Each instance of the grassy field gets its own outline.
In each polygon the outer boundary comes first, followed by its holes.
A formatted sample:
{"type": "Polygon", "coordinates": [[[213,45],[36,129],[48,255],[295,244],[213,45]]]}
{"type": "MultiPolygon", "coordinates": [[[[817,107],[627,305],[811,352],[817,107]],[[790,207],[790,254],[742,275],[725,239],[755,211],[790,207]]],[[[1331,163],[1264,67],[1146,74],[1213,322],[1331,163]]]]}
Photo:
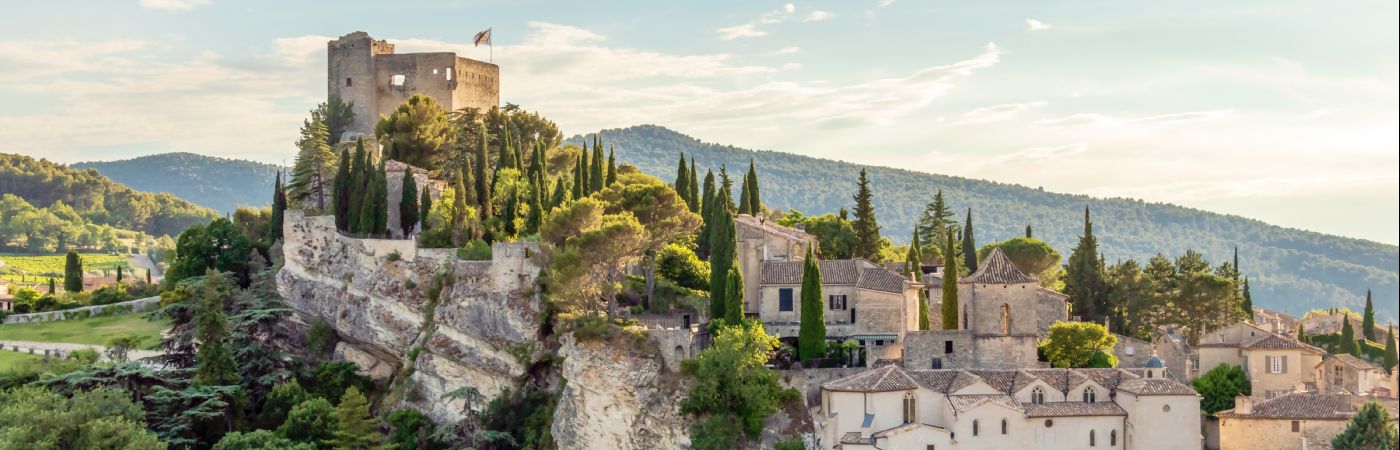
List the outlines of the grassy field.
{"type": "Polygon", "coordinates": [[[6,350],[0,351],[0,372],[4,372],[9,370],[26,361],[36,360],[42,357],[40,356],[6,350]]]}
{"type": "Polygon", "coordinates": [[[141,337],[139,348],[148,348],[158,343],[160,339],[160,332],[170,325],[167,321],[150,321],[144,318],[142,314],[125,314],[121,315],[96,317],[87,319],[59,321],[25,324],[10,324],[0,325],[0,340],[71,343],[82,344],[106,345],[110,339],[121,336],[132,335],[141,337]]]}
{"type": "MultiPolygon", "coordinates": [[[[66,262],[66,254],[32,254],[0,253],[0,271],[5,279],[13,281],[20,281],[23,277],[33,281],[38,278],[45,282],[47,277],[62,277],[66,262]]],[[[130,268],[127,264],[127,256],[96,253],[81,253],[84,271],[92,272],[105,270],[112,273],[120,266],[129,272],[130,268]]]]}

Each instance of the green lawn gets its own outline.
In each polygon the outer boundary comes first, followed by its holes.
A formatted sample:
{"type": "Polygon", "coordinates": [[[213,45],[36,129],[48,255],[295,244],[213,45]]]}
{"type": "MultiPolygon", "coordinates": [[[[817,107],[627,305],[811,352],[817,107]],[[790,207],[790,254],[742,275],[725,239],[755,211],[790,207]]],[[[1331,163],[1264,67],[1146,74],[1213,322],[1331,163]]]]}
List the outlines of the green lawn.
{"type": "MultiPolygon", "coordinates": [[[[47,277],[62,277],[66,261],[66,254],[61,253],[53,254],[38,254],[0,253],[0,271],[4,272],[3,277],[12,281],[20,281],[22,277],[31,281],[42,279],[46,282],[47,277]]],[[[83,263],[84,270],[89,272],[105,270],[114,274],[117,267],[123,267],[128,273],[130,268],[127,264],[127,255],[113,255],[98,253],[80,253],[83,263]]]]}
{"type": "Polygon", "coordinates": [[[168,321],[149,321],[140,314],[133,313],[120,315],[95,317],[86,319],[23,324],[10,324],[0,325],[0,340],[71,343],[101,345],[106,345],[111,338],[128,335],[134,335],[143,338],[138,348],[147,348],[158,343],[160,339],[160,332],[169,326],[168,321]]]}
{"type": "Polygon", "coordinates": [[[0,374],[14,368],[25,361],[41,359],[41,356],[7,350],[0,351],[0,374]]]}

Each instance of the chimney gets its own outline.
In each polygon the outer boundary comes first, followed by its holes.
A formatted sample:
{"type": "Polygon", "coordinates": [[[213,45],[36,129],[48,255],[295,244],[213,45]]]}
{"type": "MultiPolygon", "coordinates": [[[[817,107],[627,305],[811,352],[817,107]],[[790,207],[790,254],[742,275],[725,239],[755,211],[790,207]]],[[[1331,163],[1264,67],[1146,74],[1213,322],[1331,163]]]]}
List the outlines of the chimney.
{"type": "Polygon", "coordinates": [[[1234,412],[1237,414],[1247,415],[1252,414],[1252,399],[1250,396],[1240,395],[1235,396],[1235,405],[1234,412]]]}

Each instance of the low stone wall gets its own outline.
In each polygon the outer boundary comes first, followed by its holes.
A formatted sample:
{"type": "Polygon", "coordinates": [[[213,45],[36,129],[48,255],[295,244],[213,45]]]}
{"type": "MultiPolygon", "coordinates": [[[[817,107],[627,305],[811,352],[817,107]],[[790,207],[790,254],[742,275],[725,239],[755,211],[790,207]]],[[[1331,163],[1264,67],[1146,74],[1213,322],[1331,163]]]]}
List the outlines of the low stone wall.
{"type": "Polygon", "coordinates": [[[847,368],[820,368],[781,370],[776,370],[779,382],[785,387],[797,389],[802,392],[806,405],[815,406],[820,404],[821,386],[825,383],[870,370],[865,367],[849,367],[847,368]]]}
{"type": "Polygon", "coordinates": [[[4,323],[8,324],[17,323],[29,323],[80,319],[98,316],[122,314],[144,312],[157,309],[160,302],[160,296],[154,296],[145,298],[104,305],[98,305],[55,311],[10,315],[5,318],[4,323]]]}

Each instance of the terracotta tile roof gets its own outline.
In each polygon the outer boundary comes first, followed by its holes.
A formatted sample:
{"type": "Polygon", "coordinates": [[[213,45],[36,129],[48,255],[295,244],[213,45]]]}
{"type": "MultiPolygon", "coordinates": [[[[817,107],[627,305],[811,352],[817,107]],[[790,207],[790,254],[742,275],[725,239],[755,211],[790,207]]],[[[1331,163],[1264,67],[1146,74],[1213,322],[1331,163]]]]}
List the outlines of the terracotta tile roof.
{"type": "Polygon", "coordinates": [[[1318,348],[1301,342],[1295,339],[1284,337],[1273,333],[1269,333],[1246,341],[1239,346],[1248,350],[1271,349],[1295,349],[1322,352],[1318,348]]]}
{"type": "Polygon", "coordinates": [[[1014,410],[1020,410],[1022,409],[1014,399],[1010,395],[1000,394],[980,394],[976,395],[951,395],[946,398],[955,411],[962,413],[983,404],[990,403],[998,404],[1014,410]]]}
{"type": "Polygon", "coordinates": [[[1235,413],[1236,409],[1218,412],[1217,417],[1234,418],[1311,419],[1316,420],[1345,420],[1350,418],[1353,413],[1353,404],[1349,394],[1299,393],[1290,393],[1281,396],[1255,403],[1250,414],[1235,413]]]}
{"type": "Polygon", "coordinates": [[[1044,381],[1053,388],[1061,392],[1068,392],[1070,388],[1077,386],[1088,378],[1084,375],[1078,374],[1076,370],[1060,369],[1028,369],[1025,371],[1044,381]]]}
{"type": "Polygon", "coordinates": [[[981,378],[961,370],[918,370],[905,372],[910,376],[920,385],[928,389],[938,392],[947,394],[973,383],[981,378]]]}
{"type": "Polygon", "coordinates": [[[843,434],[840,440],[840,444],[867,444],[871,443],[871,439],[862,438],[860,432],[848,432],[843,434]]]}
{"type": "Polygon", "coordinates": [[[746,226],[759,229],[765,232],[778,235],[791,240],[807,241],[811,241],[815,240],[815,236],[795,229],[783,226],[770,220],[760,220],[759,218],[745,214],[741,214],[734,217],[736,225],[746,226]]]}
{"type": "Polygon", "coordinates": [[[1337,362],[1359,370],[1385,370],[1378,365],[1349,354],[1337,354],[1335,355],[1331,355],[1324,359],[1323,364],[1330,360],[1336,361],[1337,362]]]}
{"type": "Polygon", "coordinates": [[[1005,284],[1036,283],[1037,279],[1020,271],[999,248],[994,248],[981,263],[977,271],[971,275],[960,280],[962,282],[982,284],[1005,284]]]}
{"type": "Polygon", "coordinates": [[[889,365],[832,381],[824,384],[823,389],[835,391],[864,392],[881,392],[907,390],[915,389],[918,385],[913,379],[897,366],[889,365]]]}
{"type": "Polygon", "coordinates": [[[1009,393],[1014,393],[1017,389],[1018,374],[1025,381],[1031,380],[1028,375],[1019,370],[970,369],[966,372],[968,372],[980,378],[988,384],[999,391],[1009,393]]]}
{"type": "MultiPolygon", "coordinates": [[[[823,285],[853,285],[858,288],[895,293],[903,293],[908,280],[897,273],[868,263],[857,258],[847,260],[823,260],[819,262],[823,285]]],[[[803,261],[764,261],[762,268],[762,284],[802,284],[803,261]]]]}
{"type": "Polygon", "coordinates": [[[1126,381],[1118,385],[1116,390],[1135,394],[1139,396],[1156,395],[1196,395],[1196,391],[1189,386],[1173,380],[1165,378],[1138,378],[1126,381]]]}
{"type": "Polygon", "coordinates": [[[1028,403],[1022,403],[1020,407],[1024,409],[1026,417],[1064,417],[1087,416],[1127,416],[1127,412],[1114,402],[1110,401],[1092,403],[1078,402],[1047,402],[1042,404],[1028,403]]]}

